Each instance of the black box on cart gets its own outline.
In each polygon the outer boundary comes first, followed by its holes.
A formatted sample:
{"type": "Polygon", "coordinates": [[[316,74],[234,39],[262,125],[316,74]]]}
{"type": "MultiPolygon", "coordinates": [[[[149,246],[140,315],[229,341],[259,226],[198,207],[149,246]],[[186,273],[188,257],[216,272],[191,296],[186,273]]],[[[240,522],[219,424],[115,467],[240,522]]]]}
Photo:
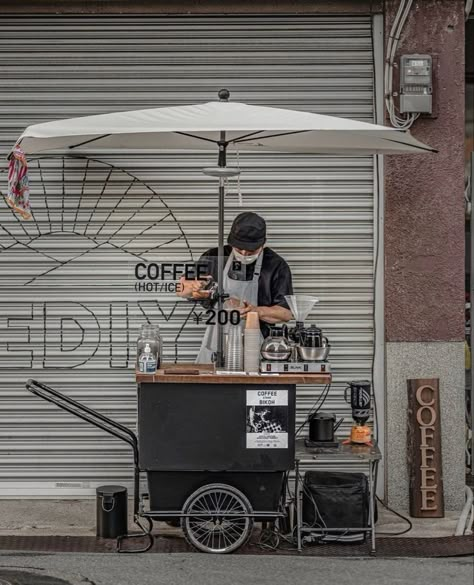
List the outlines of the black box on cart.
{"type": "Polygon", "coordinates": [[[138,386],[138,429],[140,464],[141,470],[160,471],[282,471],[294,468],[295,445],[295,385],[215,384],[143,383],[138,386]],[[254,404],[257,400],[263,404],[254,404]]]}
{"type": "Polygon", "coordinates": [[[224,483],[236,487],[247,497],[255,511],[277,511],[283,489],[285,472],[294,468],[295,446],[295,385],[141,383],[138,389],[138,429],[140,466],[147,474],[151,511],[180,510],[188,497],[201,486],[212,483],[224,483]]]}

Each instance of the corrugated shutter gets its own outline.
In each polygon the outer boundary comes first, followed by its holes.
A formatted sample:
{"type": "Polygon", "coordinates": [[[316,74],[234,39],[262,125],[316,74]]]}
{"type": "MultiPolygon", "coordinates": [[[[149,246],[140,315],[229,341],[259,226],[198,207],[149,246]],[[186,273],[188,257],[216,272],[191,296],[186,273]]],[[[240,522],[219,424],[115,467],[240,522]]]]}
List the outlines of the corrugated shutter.
{"type": "MultiPolygon", "coordinates": [[[[202,327],[188,319],[189,305],[181,303],[172,313],[176,300],[173,294],[135,293],[133,269],[141,257],[153,261],[186,261],[216,243],[216,183],[199,171],[204,166],[215,163],[215,153],[154,154],[123,152],[91,155],[94,160],[48,156],[30,161],[34,222],[20,223],[2,202],[0,214],[0,492],[5,495],[59,495],[91,493],[91,487],[104,482],[127,482],[130,478],[130,453],[124,445],[25,392],[24,382],[32,376],[133,427],[135,421],[134,346],[138,328],[146,316],[159,322],[166,340],[166,356],[174,357],[174,339],[182,326],[178,357],[190,361],[196,354],[202,327]]],[[[373,120],[373,59],[370,17],[318,17],[138,18],[130,17],[55,17],[3,18],[0,27],[0,103],[1,155],[6,153],[25,125],[58,118],[140,108],[214,100],[219,87],[229,87],[233,100],[291,108],[368,120],[373,120]]],[[[269,225],[269,244],[287,259],[292,268],[296,292],[317,294],[321,301],[313,316],[331,340],[334,383],[324,408],[351,418],[343,399],[344,381],[370,377],[373,335],[373,166],[371,158],[316,157],[266,153],[231,155],[229,163],[240,164],[243,207],[239,207],[236,183],[230,183],[226,204],[226,226],[240,210],[249,209],[263,213],[269,225]]],[[[299,422],[323,389],[308,386],[298,391],[299,422]]],[[[6,175],[2,175],[2,189],[6,189],[6,175]]]]}

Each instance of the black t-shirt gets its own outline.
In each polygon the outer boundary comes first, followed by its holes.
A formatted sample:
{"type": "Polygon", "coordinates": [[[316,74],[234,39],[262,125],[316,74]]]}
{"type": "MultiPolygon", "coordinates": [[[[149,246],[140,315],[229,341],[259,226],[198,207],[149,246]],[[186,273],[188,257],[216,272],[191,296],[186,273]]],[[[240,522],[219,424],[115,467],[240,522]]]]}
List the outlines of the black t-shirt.
{"type": "MultiPolygon", "coordinates": [[[[272,306],[277,305],[289,309],[289,307],[284,297],[293,294],[292,277],[290,269],[285,260],[270,248],[265,247],[263,251],[262,265],[259,279],[258,294],[258,306],[272,306]]],[[[213,248],[204,253],[199,260],[199,265],[206,265],[207,271],[217,282],[218,272],[218,248],[213,248]]],[[[234,278],[237,280],[250,280],[253,278],[256,262],[248,265],[244,265],[237,261],[229,270],[229,278],[234,278]]],[[[232,250],[230,245],[224,246],[224,267],[232,250]]],[[[261,330],[265,337],[269,332],[269,325],[261,322],[261,330]]]]}

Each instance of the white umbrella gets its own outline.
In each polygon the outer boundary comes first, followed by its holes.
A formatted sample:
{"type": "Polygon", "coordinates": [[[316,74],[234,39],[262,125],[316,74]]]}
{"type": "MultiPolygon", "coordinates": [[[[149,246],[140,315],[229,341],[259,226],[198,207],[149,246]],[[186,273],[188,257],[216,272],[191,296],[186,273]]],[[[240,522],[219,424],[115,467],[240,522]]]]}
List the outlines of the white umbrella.
{"type": "Polygon", "coordinates": [[[410,132],[353,120],[285,109],[257,106],[227,101],[228,92],[221,90],[219,101],[196,105],[160,108],[114,113],[60,120],[29,126],[20,137],[18,143],[26,154],[62,149],[186,149],[209,149],[222,142],[226,147],[234,145],[240,149],[253,150],[263,149],[301,153],[351,155],[419,153],[435,150],[415,139],[410,132]]]}
{"type": "MultiPolygon", "coordinates": [[[[28,155],[52,150],[95,149],[164,149],[169,150],[218,149],[218,168],[206,172],[219,177],[218,290],[218,309],[223,307],[223,261],[224,177],[237,173],[226,167],[226,150],[232,146],[242,150],[269,150],[300,153],[350,155],[385,154],[414,154],[437,151],[412,137],[411,132],[348,119],[277,108],[255,106],[229,101],[229,91],[224,89],[219,91],[219,101],[196,105],[149,109],[66,119],[29,126],[16,143],[28,155]]],[[[218,327],[218,364],[222,366],[222,329],[218,327]]]]}

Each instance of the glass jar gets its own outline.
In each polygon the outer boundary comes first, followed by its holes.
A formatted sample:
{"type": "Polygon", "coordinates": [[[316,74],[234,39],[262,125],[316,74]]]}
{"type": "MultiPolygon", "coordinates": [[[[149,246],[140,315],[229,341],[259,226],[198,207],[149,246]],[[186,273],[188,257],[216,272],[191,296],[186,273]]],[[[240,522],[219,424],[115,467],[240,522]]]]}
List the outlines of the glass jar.
{"type": "Polygon", "coordinates": [[[261,346],[261,355],[264,360],[277,361],[286,361],[290,359],[292,350],[289,342],[285,334],[287,330],[284,328],[272,327],[269,336],[265,338],[261,346]]]}
{"type": "Polygon", "coordinates": [[[161,338],[158,326],[147,323],[141,326],[140,334],[137,340],[137,355],[136,368],[140,373],[149,374],[154,374],[161,364],[162,350],[162,345],[161,338]]]}

